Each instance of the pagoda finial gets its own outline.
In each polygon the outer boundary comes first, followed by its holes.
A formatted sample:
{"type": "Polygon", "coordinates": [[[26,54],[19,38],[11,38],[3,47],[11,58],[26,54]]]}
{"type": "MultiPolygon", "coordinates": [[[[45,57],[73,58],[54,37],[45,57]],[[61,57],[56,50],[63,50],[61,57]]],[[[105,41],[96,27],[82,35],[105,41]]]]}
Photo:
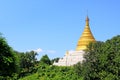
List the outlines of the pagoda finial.
{"type": "Polygon", "coordinates": [[[86,26],[89,26],[89,19],[87,14],[86,21],[86,26]]]}

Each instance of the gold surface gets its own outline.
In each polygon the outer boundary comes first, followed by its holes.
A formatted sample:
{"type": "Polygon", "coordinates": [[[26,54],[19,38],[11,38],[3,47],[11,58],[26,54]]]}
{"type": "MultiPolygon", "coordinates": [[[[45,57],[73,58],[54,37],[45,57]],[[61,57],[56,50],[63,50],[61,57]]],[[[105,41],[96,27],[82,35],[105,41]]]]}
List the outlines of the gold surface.
{"type": "Polygon", "coordinates": [[[81,50],[85,50],[86,49],[88,44],[91,42],[95,42],[95,40],[94,36],[93,36],[89,26],[89,19],[87,15],[85,28],[79,40],[78,41],[77,48],[76,49],[77,51],[81,50]]]}

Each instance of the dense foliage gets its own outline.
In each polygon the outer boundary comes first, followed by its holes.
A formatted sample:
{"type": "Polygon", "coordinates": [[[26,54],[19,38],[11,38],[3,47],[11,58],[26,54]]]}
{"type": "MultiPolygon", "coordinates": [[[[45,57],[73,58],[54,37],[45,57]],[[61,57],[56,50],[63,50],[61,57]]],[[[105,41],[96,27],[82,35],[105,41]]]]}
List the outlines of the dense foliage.
{"type": "Polygon", "coordinates": [[[54,62],[58,62],[60,58],[57,57],[57,58],[52,59],[51,61],[52,65],[54,62]]]}
{"type": "Polygon", "coordinates": [[[27,52],[19,52],[15,51],[15,53],[19,56],[19,60],[20,70],[19,77],[23,77],[36,72],[37,70],[38,62],[36,57],[37,55],[37,53],[33,51],[27,52]]]}
{"type": "Polygon", "coordinates": [[[74,67],[66,67],[54,66],[50,65],[52,66],[45,65],[41,65],[39,68],[37,73],[30,76],[20,79],[21,80],[34,80],[34,79],[37,80],[83,80],[83,77],[77,75],[74,70],[74,67]],[[32,76],[33,79],[31,79],[31,76],[32,76]]]}
{"type": "Polygon", "coordinates": [[[120,73],[120,36],[115,36],[117,37],[114,37],[110,40],[105,41],[107,42],[99,42],[93,43],[89,45],[87,50],[86,53],[85,57],[86,59],[85,63],[82,65],[87,68],[86,69],[85,80],[120,80],[120,75],[119,77],[120,73]]]}
{"type": "Polygon", "coordinates": [[[0,38],[0,79],[7,78],[7,77],[11,77],[16,73],[18,73],[19,69],[18,70],[18,65],[17,60],[18,62],[17,57],[14,52],[13,50],[8,44],[5,39],[5,37],[4,39],[1,35],[0,38]]]}
{"type": "Polygon", "coordinates": [[[74,68],[75,67],[65,67],[51,66],[45,66],[47,67],[41,66],[38,71],[38,79],[41,80],[81,80],[81,78],[80,77],[82,76],[79,76],[75,73],[74,68]]]}
{"type": "Polygon", "coordinates": [[[45,65],[43,64],[50,65],[51,65],[51,62],[48,56],[46,55],[44,55],[40,60],[40,65],[45,65]]]}
{"type": "Polygon", "coordinates": [[[49,64],[50,59],[49,58],[47,55],[45,55],[41,58],[40,63],[38,69],[38,71],[34,74],[30,76],[20,79],[21,80],[35,80],[33,79],[38,80],[82,80],[83,78],[81,74],[79,74],[79,71],[81,73],[81,70],[79,66],[82,64],[79,63],[73,66],[68,67],[62,66],[54,66],[49,64]]]}

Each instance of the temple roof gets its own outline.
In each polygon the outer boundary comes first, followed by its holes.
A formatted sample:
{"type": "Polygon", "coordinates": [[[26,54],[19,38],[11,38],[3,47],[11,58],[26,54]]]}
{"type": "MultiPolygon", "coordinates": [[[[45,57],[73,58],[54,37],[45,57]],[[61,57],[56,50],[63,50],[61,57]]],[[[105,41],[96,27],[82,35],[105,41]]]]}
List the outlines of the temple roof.
{"type": "Polygon", "coordinates": [[[77,51],[81,50],[85,50],[86,49],[88,44],[91,42],[95,42],[96,41],[90,29],[89,24],[89,19],[87,15],[86,20],[86,24],[83,32],[79,40],[78,41],[77,48],[76,49],[77,51]]]}

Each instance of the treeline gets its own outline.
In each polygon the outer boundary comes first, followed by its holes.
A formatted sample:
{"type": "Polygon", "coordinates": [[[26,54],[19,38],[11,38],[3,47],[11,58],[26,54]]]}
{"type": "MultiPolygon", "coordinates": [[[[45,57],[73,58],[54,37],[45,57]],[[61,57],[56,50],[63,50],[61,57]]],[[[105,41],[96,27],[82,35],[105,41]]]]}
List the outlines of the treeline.
{"type": "Polygon", "coordinates": [[[35,80],[33,79],[40,80],[120,80],[120,35],[116,36],[111,39],[104,42],[98,41],[94,43],[90,43],[85,51],[86,52],[84,56],[85,60],[82,64],[80,63],[77,64],[73,66],[67,67],[54,66],[46,63],[50,63],[45,61],[47,61],[44,57],[41,64],[40,62],[40,64],[38,70],[35,74],[21,79],[19,80],[35,80]],[[42,64],[43,63],[45,64],[42,64]]]}
{"type": "Polygon", "coordinates": [[[32,73],[35,73],[37,69],[38,62],[36,58],[37,53],[33,51],[27,52],[18,52],[13,50],[15,49],[11,49],[13,48],[9,46],[5,38],[0,35],[0,80],[17,80],[18,78],[26,76],[32,73]]]}
{"type": "Polygon", "coordinates": [[[120,35],[116,36],[111,39],[104,42],[102,42],[98,41],[94,43],[90,43],[85,51],[86,52],[84,56],[85,60],[82,64],[80,63],[77,64],[73,66],[67,67],[54,66],[51,64],[55,61],[58,61],[59,58],[56,58],[52,60],[51,61],[47,55],[44,55],[39,61],[36,59],[37,53],[33,51],[27,52],[19,52],[15,51],[8,45],[6,40],[1,35],[0,38],[0,80],[40,80],[120,80],[120,40],[120,35]]]}

